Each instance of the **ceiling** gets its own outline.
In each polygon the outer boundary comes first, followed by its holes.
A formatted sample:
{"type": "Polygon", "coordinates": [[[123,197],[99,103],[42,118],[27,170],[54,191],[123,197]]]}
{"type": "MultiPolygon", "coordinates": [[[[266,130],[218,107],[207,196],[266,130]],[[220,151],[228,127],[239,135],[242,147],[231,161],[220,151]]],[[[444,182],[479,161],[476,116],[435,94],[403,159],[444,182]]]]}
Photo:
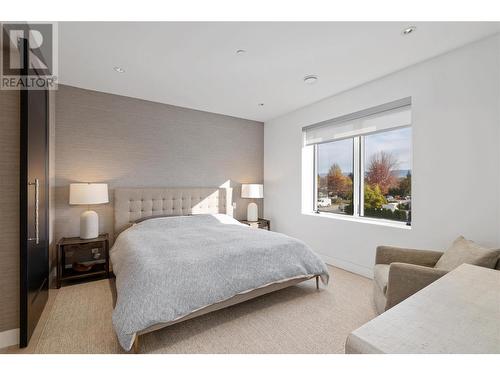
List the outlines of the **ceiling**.
{"type": "Polygon", "coordinates": [[[500,23],[448,22],[291,22],[212,22],[115,22],[60,22],[59,27],[59,82],[78,87],[260,121],[266,121],[311,103],[500,31],[500,23]],[[320,78],[315,84],[307,85],[302,79],[312,73],[320,78]],[[409,25],[416,25],[416,31],[408,35],[402,35],[402,30],[409,25]],[[117,65],[126,71],[120,74],[112,69],[117,65]],[[237,54],[239,48],[247,52],[237,54]]]}

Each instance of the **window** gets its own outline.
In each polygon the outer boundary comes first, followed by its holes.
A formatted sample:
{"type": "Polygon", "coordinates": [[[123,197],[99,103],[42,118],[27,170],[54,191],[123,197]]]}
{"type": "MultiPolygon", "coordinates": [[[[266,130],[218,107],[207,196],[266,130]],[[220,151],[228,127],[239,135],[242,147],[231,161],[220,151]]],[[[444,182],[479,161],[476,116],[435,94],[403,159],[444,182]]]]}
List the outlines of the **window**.
{"type": "Polygon", "coordinates": [[[363,136],[361,140],[364,144],[364,160],[362,160],[363,176],[363,203],[360,216],[389,219],[411,223],[411,127],[399,129],[363,136]]]}
{"type": "Polygon", "coordinates": [[[412,162],[411,141],[412,135],[410,98],[407,98],[319,124],[304,128],[304,146],[312,149],[314,155],[313,210],[320,215],[324,213],[383,220],[388,220],[411,224],[411,198],[412,162]]]}
{"type": "Polygon", "coordinates": [[[353,182],[354,178],[353,157],[353,139],[346,139],[317,145],[317,166],[316,170],[317,180],[317,211],[322,212],[328,212],[342,214],[352,214],[352,209],[348,209],[353,205],[353,182]]]}

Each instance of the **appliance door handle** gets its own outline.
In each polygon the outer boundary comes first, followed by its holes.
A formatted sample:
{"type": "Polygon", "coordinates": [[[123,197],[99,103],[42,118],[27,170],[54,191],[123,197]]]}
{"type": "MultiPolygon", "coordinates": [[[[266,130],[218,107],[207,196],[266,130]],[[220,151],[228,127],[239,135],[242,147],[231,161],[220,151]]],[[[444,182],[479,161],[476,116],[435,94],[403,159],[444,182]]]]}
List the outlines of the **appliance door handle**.
{"type": "Polygon", "coordinates": [[[40,179],[36,178],[33,182],[28,182],[29,187],[30,186],[34,186],[35,188],[35,198],[34,221],[35,237],[29,238],[27,239],[30,241],[35,241],[35,244],[39,245],[39,191],[39,180],[40,179]]]}

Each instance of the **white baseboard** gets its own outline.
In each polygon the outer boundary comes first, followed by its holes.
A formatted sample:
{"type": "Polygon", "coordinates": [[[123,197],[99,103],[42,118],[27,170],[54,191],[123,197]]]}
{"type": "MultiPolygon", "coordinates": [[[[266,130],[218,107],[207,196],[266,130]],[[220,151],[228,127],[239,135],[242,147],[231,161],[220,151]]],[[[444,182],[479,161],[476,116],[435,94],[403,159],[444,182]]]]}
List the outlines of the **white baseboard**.
{"type": "Polygon", "coordinates": [[[0,332],[0,348],[3,348],[19,344],[19,333],[20,333],[19,329],[11,329],[13,330],[9,330],[0,332]]]}
{"type": "Polygon", "coordinates": [[[318,253],[318,255],[322,258],[324,262],[328,264],[363,276],[368,278],[373,279],[373,269],[363,266],[347,261],[333,257],[318,253]]]}

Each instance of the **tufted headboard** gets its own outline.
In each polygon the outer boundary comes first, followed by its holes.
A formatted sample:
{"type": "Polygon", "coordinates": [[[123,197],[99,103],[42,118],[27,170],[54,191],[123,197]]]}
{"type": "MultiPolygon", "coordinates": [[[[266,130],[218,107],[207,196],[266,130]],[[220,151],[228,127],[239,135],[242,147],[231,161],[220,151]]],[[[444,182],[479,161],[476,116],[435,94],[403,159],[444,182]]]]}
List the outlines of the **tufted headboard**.
{"type": "Polygon", "coordinates": [[[220,213],[228,214],[232,216],[232,188],[115,188],[114,193],[114,226],[115,236],[128,227],[135,221],[141,218],[149,217],[157,215],[178,215],[220,213]]]}

